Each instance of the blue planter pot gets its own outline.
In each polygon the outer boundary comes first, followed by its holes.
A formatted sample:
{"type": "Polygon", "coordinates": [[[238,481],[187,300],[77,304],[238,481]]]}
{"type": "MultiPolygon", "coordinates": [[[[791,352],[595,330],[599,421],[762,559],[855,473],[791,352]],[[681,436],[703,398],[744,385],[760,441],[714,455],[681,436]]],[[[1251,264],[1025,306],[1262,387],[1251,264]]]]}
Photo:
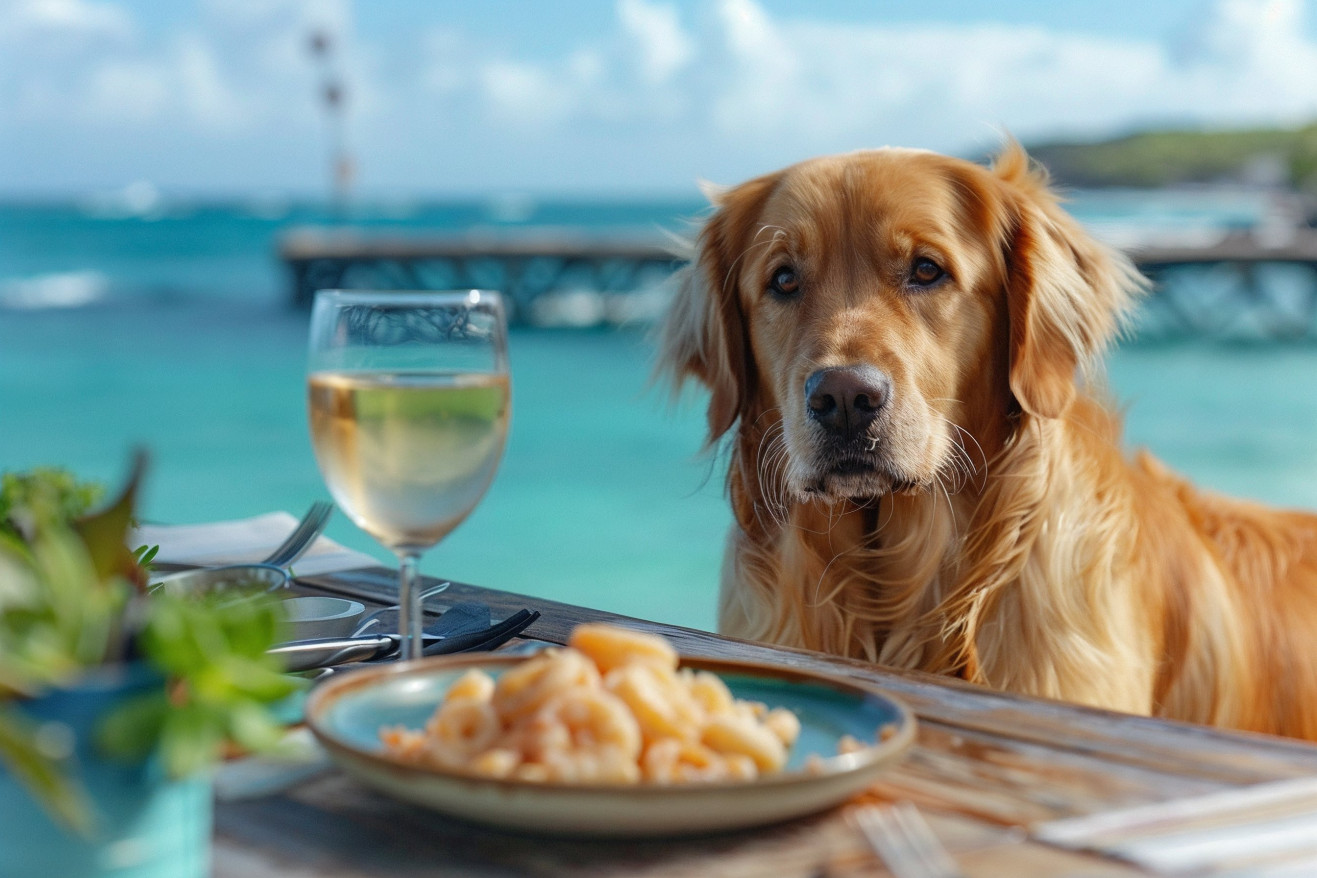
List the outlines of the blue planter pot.
{"type": "Polygon", "coordinates": [[[211,785],[207,777],[171,781],[153,760],[132,766],[99,757],[92,745],[93,731],[105,713],[124,700],[162,684],[158,676],[142,665],[122,668],[108,668],[89,675],[78,684],[23,703],[24,712],[35,721],[61,724],[73,735],[77,776],[95,810],[96,830],[92,838],[83,838],[53,821],[20,782],[0,766],[0,878],[201,878],[209,873],[211,818],[211,785]]]}

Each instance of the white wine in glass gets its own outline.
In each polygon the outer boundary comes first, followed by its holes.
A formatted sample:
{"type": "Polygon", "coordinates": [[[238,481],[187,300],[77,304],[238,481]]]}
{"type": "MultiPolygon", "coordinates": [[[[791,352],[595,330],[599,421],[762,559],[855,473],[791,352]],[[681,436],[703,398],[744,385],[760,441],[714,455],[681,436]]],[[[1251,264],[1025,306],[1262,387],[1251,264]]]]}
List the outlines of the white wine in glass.
{"type": "Polygon", "coordinates": [[[356,524],[398,555],[400,564],[399,630],[404,658],[420,657],[422,613],[416,591],[416,567],[420,554],[443,539],[471,513],[491,483],[503,452],[510,419],[511,402],[506,350],[506,322],[499,295],[486,291],[396,293],[371,291],[323,291],[317,295],[312,315],[308,388],[310,430],[319,468],[336,502],[356,524]]]}

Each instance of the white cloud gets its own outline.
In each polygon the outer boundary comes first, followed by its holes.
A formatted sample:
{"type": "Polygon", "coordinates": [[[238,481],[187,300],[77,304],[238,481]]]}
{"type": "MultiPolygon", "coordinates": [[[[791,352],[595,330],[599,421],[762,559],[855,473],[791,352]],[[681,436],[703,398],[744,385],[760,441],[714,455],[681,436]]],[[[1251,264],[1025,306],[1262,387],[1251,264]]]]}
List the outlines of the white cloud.
{"type": "Polygon", "coordinates": [[[121,40],[130,37],[134,30],[129,16],[120,8],[112,4],[79,0],[4,0],[0,5],[0,41],[11,43],[36,39],[108,39],[121,40]]]}
{"type": "Polygon", "coordinates": [[[110,59],[91,71],[84,89],[79,98],[84,118],[117,123],[140,124],[158,118],[171,99],[170,89],[159,65],[143,61],[110,59]]]}
{"type": "Polygon", "coordinates": [[[687,31],[674,7],[641,0],[618,0],[614,33],[555,59],[446,54],[429,68],[429,81],[446,84],[447,109],[458,115],[457,100],[471,98],[458,67],[474,68],[488,112],[509,130],[530,128],[571,140],[573,130],[600,124],[626,125],[637,142],[656,130],[680,126],[690,151],[737,152],[751,162],[784,162],[812,153],[880,143],[905,143],[956,151],[991,138],[1003,128],[1025,137],[1104,132],[1164,121],[1227,124],[1290,120],[1317,114],[1317,47],[1302,34],[1302,0],[1217,0],[1179,40],[1124,39],[1060,32],[1036,26],[860,23],[771,14],[755,0],[707,0],[687,31]],[[580,75],[581,57],[588,58],[590,75],[580,75]]]}
{"type": "Polygon", "coordinates": [[[455,95],[467,87],[471,80],[470,68],[464,61],[468,48],[468,38],[458,29],[444,27],[430,29],[421,37],[420,54],[425,61],[417,78],[421,90],[443,98],[455,95]]]}
{"type": "Polygon", "coordinates": [[[484,65],[480,74],[480,84],[495,116],[516,125],[562,120],[572,108],[574,96],[568,80],[536,65],[498,59],[484,65]]]}
{"type": "Polygon", "coordinates": [[[1298,0],[1220,0],[1210,15],[1187,33],[1185,41],[1173,49],[1174,68],[1170,83],[1179,88],[1182,101],[1202,112],[1247,121],[1287,120],[1312,115],[1317,94],[1317,46],[1303,36],[1304,5],[1298,0]]]}
{"type": "Polygon", "coordinates": [[[452,27],[433,29],[422,38],[424,61],[418,78],[427,102],[438,99],[439,106],[429,105],[447,120],[467,114],[468,121],[491,122],[513,132],[562,130],[580,122],[612,124],[648,124],[659,119],[670,119],[679,101],[677,82],[693,57],[693,45],[681,27],[674,7],[637,0],[619,0],[616,9],[616,30],[601,40],[569,48],[558,56],[531,59],[514,57],[498,45],[488,45],[452,27]]]}
{"type": "Polygon", "coordinates": [[[758,0],[616,0],[612,19],[563,39],[523,48],[496,32],[473,32],[454,16],[441,27],[388,33],[381,8],[339,0],[203,0],[194,18],[163,34],[138,27],[124,7],[108,0],[0,0],[0,106],[14,124],[33,126],[47,136],[115,131],[144,141],[192,138],[198,178],[236,145],[258,158],[271,142],[314,152],[324,129],[315,95],[322,75],[308,52],[308,35],[318,27],[335,34],[334,60],[347,85],[350,129],[368,179],[415,185],[457,179],[478,186],[687,186],[700,175],[729,181],[813,154],[888,143],[956,151],[989,143],[1003,127],[1024,138],[1108,133],[1166,121],[1220,125],[1286,122],[1317,116],[1317,45],[1304,34],[1304,0],[1215,0],[1174,39],[1118,38],[1013,24],[883,23],[879,6],[870,21],[829,21],[801,6],[791,14],[770,13],[758,0]],[[355,28],[356,14],[376,16],[368,38],[355,28]]]}
{"type": "Polygon", "coordinates": [[[772,18],[752,0],[721,0],[718,19],[723,30],[707,51],[726,60],[718,79],[711,84],[709,116],[713,129],[727,140],[773,136],[804,151],[855,142],[914,142],[946,149],[962,148],[993,127],[1005,127],[1024,135],[1111,130],[1158,120],[1193,120],[1221,125],[1241,121],[1287,120],[1317,113],[1317,49],[1301,35],[1302,5],[1295,0],[1225,0],[1212,9],[1202,28],[1176,51],[1160,43],[1060,33],[1035,27],[928,25],[854,25],[802,19],[772,18]]]}
{"type": "Polygon", "coordinates": [[[666,5],[649,3],[644,0],[618,0],[617,11],[620,26],[633,45],[643,79],[653,86],[667,81],[690,61],[693,54],[692,42],[680,25],[676,8],[666,5]]]}
{"type": "MultiPolygon", "coordinates": [[[[311,123],[315,112],[313,63],[307,46],[309,33],[326,21],[340,34],[351,34],[349,4],[319,0],[210,0],[202,5],[202,16],[195,26],[146,39],[122,6],[85,0],[10,0],[0,7],[0,47],[6,48],[8,76],[0,79],[0,89],[8,85],[12,95],[0,94],[0,104],[11,95],[15,121],[63,121],[72,126],[93,125],[102,129],[149,124],[229,136],[296,121],[311,123]]],[[[344,46],[339,46],[339,59],[351,63],[344,46]]]]}
{"type": "Polygon", "coordinates": [[[227,79],[224,71],[211,46],[203,40],[193,37],[187,37],[179,41],[175,51],[174,66],[178,74],[179,93],[188,114],[201,128],[221,132],[231,132],[250,124],[252,112],[245,100],[238,95],[227,79]]]}
{"type": "Polygon", "coordinates": [[[801,46],[796,33],[784,34],[752,0],[723,0],[718,5],[716,21],[721,30],[711,35],[704,48],[706,56],[715,59],[716,81],[709,111],[715,127],[727,136],[735,137],[739,134],[789,136],[795,126],[805,127],[810,123],[790,117],[800,113],[810,113],[814,108],[807,95],[819,71],[803,67],[811,60],[801,46]]]}

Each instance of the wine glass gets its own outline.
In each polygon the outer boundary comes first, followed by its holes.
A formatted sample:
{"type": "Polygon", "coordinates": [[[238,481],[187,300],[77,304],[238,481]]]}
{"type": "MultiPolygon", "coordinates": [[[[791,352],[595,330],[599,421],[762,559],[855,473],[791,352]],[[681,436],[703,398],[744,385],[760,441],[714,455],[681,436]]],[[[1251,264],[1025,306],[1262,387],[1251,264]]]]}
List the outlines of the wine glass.
{"type": "Polygon", "coordinates": [[[324,290],[316,294],[311,317],[308,374],[310,432],[319,469],[336,503],[357,525],[398,556],[400,569],[399,598],[400,657],[411,660],[421,656],[422,607],[416,581],[419,556],[454,530],[476,506],[493,479],[505,445],[511,407],[505,311],[499,293],[479,290],[417,292],[324,290]]]}

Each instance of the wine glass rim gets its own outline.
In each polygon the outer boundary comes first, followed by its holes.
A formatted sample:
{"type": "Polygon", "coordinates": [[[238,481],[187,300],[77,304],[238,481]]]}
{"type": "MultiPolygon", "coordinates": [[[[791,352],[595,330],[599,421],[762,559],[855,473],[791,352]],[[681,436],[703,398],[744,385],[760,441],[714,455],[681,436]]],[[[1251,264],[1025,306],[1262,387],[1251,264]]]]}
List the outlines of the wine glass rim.
{"type": "Polygon", "coordinates": [[[367,288],[353,289],[327,288],[316,291],[315,297],[317,301],[331,301],[348,304],[370,304],[421,301],[444,305],[457,304],[491,304],[502,305],[503,295],[497,290],[474,288],[458,288],[442,290],[371,289],[367,288]]]}

